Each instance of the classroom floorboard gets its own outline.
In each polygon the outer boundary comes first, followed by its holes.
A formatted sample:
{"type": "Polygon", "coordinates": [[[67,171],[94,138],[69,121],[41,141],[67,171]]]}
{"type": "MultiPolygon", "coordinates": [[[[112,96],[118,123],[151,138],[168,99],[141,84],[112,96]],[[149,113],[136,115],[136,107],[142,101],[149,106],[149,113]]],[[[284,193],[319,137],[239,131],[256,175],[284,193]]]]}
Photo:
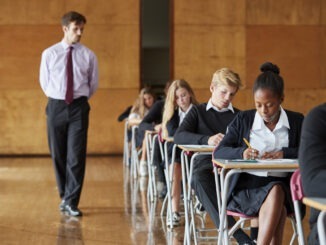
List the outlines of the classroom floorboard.
{"type": "MultiPolygon", "coordinates": [[[[60,213],[58,207],[60,200],[57,192],[52,164],[50,157],[0,157],[0,244],[45,245],[43,244],[71,245],[88,244],[92,245],[109,244],[183,244],[183,226],[176,228],[173,232],[169,232],[160,216],[162,202],[158,200],[155,206],[151,208],[147,205],[146,192],[146,179],[130,180],[128,169],[123,167],[122,157],[98,156],[87,158],[87,167],[83,191],[79,207],[84,213],[83,218],[72,218],[60,213]]],[[[288,244],[292,235],[292,225],[287,221],[284,239],[284,244],[288,244]]],[[[198,244],[216,244],[216,241],[203,241],[198,244]]],[[[306,217],[304,223],[306,234],[308,226],[306,217]]],[[[212,225],[208,219],[208,226],[212,225]]]]}

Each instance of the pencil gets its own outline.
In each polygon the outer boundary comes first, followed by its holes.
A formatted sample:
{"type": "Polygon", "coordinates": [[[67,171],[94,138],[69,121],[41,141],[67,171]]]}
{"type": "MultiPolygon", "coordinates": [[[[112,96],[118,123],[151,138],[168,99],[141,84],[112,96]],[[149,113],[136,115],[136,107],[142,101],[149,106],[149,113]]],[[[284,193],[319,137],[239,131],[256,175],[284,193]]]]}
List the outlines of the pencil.
{"type": "Polygon", "coordinates": [[[245,143],[248,147],[248,148],[252,148],[250,144],[246,138],[243,138],[243,139],[245,143]]]}

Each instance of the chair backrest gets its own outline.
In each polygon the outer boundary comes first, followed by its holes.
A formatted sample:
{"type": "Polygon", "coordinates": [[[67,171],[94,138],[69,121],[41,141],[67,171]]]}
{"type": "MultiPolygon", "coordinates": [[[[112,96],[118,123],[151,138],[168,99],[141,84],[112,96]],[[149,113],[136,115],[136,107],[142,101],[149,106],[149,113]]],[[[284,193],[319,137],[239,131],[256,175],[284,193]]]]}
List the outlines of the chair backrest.
{"type": "Polygon", "coordinates": [[[293,201],[302,201],[302,200],[304,196],[303,189],[302,185],[301,176],[299,169],[297,169],[292,175],[290,183],[291,193],[293,201]]]}

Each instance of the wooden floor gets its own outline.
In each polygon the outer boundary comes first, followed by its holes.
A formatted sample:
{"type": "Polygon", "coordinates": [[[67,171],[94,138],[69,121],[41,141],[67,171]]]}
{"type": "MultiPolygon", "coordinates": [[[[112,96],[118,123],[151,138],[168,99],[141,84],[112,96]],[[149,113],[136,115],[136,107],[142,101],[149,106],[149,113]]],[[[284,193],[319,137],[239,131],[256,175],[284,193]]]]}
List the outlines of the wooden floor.
{"type": "MultiPolygon", "coordinates": [[[[59,212],[58,207],[60,200],[57,192],[51,160],[47,157],[33,158],[0,158],[0,244],[21,244],[25,245],[64,244],[74,245],[85,244],[174,244],[182,244],[183,238],[183,227],[176,228],[173,233],[167,232],[165,226],[160,217],[161,200],[154,209],[148,208],[144,189],[146,185],[146,179],[130,181],[122,163],[122,157],[88,157],[87,162],[87,169],[80,207],[84,214],[83,218],[70,218],[59,212]]],[[[284,244],[288,244],[292,233],[292,228],[287,221],[284,244]]],[[[216,242],[204,242],[200,244],[216,244],[216,242]]],[[[304,222],[307,231],[307,217],[304,222]]]]}

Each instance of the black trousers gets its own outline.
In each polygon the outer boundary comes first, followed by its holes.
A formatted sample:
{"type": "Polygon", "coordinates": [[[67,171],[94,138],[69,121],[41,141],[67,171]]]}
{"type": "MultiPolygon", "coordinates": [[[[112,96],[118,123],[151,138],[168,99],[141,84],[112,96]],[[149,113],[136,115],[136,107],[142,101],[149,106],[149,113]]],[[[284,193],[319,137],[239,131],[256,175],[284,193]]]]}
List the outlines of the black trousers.
{"type": "Polygon", "coordinates": [[[62,100],[49,99],[46,109],[47,118],[48,142],[56,176],[57,185],[60,197],[63,200],[68,204],[74,207],[78,206],[82,189],[85,172],[87,140],[87,135],[89,120],[89,113],[90,107],[88,103],[87,97],[80,97],[68,105],[62,100]]]}
{"type": "MultiPolygon", "coordinates": [[[[207,212],[210,216],[216,227],[219,228],[220,221],[219,217],[219,213],[217,201],[217,196],[215,184],[215,179],[213,171],[213,167],[212,163],[211,156],[199,156],[194,163],[194,168],[192,177],[191,186],[194,190],[199,200],[207,212]]],[[[235,220],[232,216],[227,216],[228,221],[228,225],[231,226],[235,224],[235,220]]]]}

